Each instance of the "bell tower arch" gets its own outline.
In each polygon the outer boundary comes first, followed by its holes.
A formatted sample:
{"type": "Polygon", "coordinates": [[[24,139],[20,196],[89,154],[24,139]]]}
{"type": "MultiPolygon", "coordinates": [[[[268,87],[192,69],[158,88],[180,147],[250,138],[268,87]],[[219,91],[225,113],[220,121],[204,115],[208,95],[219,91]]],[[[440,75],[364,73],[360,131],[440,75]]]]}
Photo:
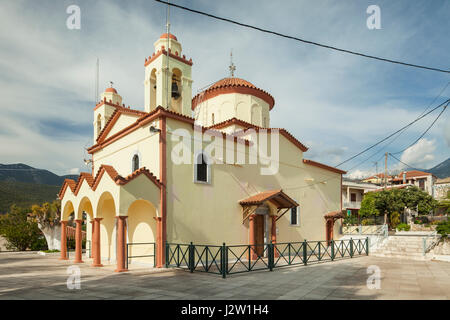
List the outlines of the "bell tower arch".
{"type": "Polygon", "coordinates": [[[156,107],[161,106],[171,110],[191,117],[192,90],[192,81],[191,74],[192,64],[192,59],[188,59],[182,54],[182,46],[174,35],[165,33],[154,43],[155,51],[152,55],[145,60],[145,77],[144,81],[145,93],[145,112],[152,112],[156,107]]]}

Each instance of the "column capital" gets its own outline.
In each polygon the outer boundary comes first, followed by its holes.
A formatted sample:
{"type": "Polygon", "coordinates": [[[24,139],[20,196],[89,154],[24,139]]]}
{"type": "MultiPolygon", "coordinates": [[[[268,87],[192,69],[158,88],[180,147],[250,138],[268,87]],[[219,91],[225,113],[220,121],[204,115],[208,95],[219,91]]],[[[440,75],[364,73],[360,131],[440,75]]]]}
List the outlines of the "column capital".
{"type": "Polygon", "coordinates": [[[81,223],[84,221],[81,219],[75,219],[74,221],[77,223],[81,223]]]}
{"type": "Polygon", "coordinates": [[[153,217],[154,220],[158,221],[162,221],[162,217],[153,217]]]}
{"type": "Polygon", "coordinates": [[[129,217],[127,216],[115,216],[116,219],[120,219],[124,220],[129,217]]]}
{"type": "Polygon", "coordinates": [[[93,220],[97,221],[98,222],[99,222],[104,219],[102,218],[95,218],[93,220]]]}
{"type": "Polygon", "coordinates": [[[63,225],[67,225],[68,221],[66,220],[62,220],[59,222],[63,225]]]}

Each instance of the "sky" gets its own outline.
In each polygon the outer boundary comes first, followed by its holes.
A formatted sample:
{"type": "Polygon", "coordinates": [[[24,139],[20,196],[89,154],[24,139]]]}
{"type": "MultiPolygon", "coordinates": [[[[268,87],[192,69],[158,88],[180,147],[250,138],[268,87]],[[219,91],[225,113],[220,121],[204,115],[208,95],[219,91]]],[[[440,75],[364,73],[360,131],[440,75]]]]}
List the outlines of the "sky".
{"type": "MultiPolygon", "coordinates": [[[[153,44],[165,30],[166,5],[147,0],[113,1],[1,0],[0,8],[0,163],[23,163],[62,175],[91,170],[82,161],[89,156],[84,149],[92,145],[96,58],[100,58],[100,92],[112,81],[126,105],[143,110],[144,100],[144,59],[154,52],[153,44]],[[74,4],[80,7],[81,23],[79,31],[68,29],[65,22],[68,18],[67,7],[74,4]]],[[[172,8],[170,17],[171,29],[183,46],[183,54],[193,60],[193,96],[202,88],[228,75],[231,49],[236,67],[235,76],[246,79],[275,97],[275,105],[271,112],[271,127],[284,127],[309,148],[304,157],[334,166],[416,119],[439,94],[450,80],[450,74],[434,72],[367,59],[297,42],[172,8]]],[[[172,0],[177,4],[282,33],[325,44],[391,59],[449,70],[450,1],[363,1],[210,1],[204,0],[190,1],[172,0]],[[376,4],[380,7],[381,29],[370,30],[367,26],[367,6],[376,4]]],[[[384,152],[398,152],[414,142],[436,117],[441,110],[437,110],[403,132],[359,157],[339,167],[349,171],[349,177],[362,177],[384,169],[384,152]]],[[[425,169],[431,168],[450,156],[450,118],[448,109],[425,136],[417,144],[396,156],[406,164],[425,169]]],[[[432,105],[436,106],[450,97],[450,85],[432,105]]],[[[404,165],[390,157],[388,169],[403,169],[404,165]]]]}

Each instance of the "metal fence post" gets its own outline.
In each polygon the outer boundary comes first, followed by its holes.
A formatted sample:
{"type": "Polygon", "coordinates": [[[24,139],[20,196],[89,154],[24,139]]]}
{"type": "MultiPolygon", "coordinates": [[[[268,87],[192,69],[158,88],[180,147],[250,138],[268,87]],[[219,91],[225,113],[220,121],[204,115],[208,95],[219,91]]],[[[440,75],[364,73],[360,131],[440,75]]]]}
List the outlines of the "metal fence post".
{"type": "Polygon", "coordinates": [[[350,238],[350,255],[351,259],[353,256],[353,251],[354,253],[353,249],[354,251],[353,246],[353,240],[354,239],[350,238]]]}
{"type": "Polygon", "coordinates": [[[334,240],[331,240],[331,259],[333,262],[335,258],[334,245],[334,240]]]}
{"type": "Polygon", "coordinates": [[[288,243],[288,265],[292,264],[291,263],[291,245],[292,244],[288,243]]]}
{"type": "MultiPolygon", "coordinates": [[[[167,269],[169,267],[170,259],[169,253],[170,251],[170,246],[168,242],[166,242],[165,245],[165,255],[166,259],[165,260],[165,265],[167,269]]],[[[154,263],[156,266],[157,251],[156,253],[155,246],[154,247],[155,256],[154,259],[154,263]]]]}
{"type": "Polygon", "coordinates": [[[225,278],[226,278],[227,265],[226,258],[226,254],[227,248],[224,242],[221,249],[221,269],[222,277],[225,278]]]}
{"type": "Polygon", "coordinates": [[[321,261],[321,243],[322,242],[318,241],[318,260],[321,261]]]}
{"type": "Polygon", "coordinates": [[[366,242],[365,240],[366,248],[366,254],[368,257],[369,253],[369,237],[366,237],[366,242]]]}
{"type": "Polygon", "coordinates": [[[191,274],[194,270],[194,249],[193,242],[190,242],[189,249],[189,257],[188,261],[189,267],[191,274]]]}
{"type": "Polygon", "coordinates": [[[303,243],[303,259],[304,265],[307,265],[307,240],[305,239],[303,243]]]}
{"type": "Polygon", "coordinates": [[[128,260],[129,252],[129,245],[127,242],[126,247],[126,269],[128,269],[129,259],[128,260]]]}
{"type": "Polygon", "coordinates": [[[269,270],[272,271],[273,271],[274,259],[274,245],[272,244],[268,244],[268,250],[269,248],[268,256],[268,260],[269,270]]]}

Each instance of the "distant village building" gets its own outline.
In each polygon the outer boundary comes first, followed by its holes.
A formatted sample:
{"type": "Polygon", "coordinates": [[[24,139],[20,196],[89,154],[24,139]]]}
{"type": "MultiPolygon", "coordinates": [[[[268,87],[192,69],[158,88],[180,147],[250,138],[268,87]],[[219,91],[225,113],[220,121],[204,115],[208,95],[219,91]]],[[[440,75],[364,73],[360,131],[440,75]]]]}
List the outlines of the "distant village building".
{"type": "MultiPolygon", "coordinates": [[[[102,100],[94,107],[94,145],[87,150],[91,156],[92,172],[81,173],[77,181],[66,180],[59,194],[62,204],[62,224],[66,224],[70,214],[74,213],[76,225],[76,244],[75,262],[82,262],[81,245],[81,228],[85,212],[87,223],[87,241],[92,244],[93,266],[102,266],[103,262],[117,263],[117,272],[126,271],[126,254],[138,256],[147,254],[152,245],[132,246],[127,251],[127,243],[156,243],[156,266],[165,266],[165,243],[229,244],[257,244],[309,240],[330,240],[340,227],[338,218],[342,215],[341,184],[344,171],[304,158],[308,148],[285,129],[270,128],[270,113],[276,101],[270,94],[247,81],[233,76],[218,81],[192,98],[192,61],[183,55],[181,44],[173,34],[164,34],[154,43],[155,53],[145,60],[144,96],[145,100],[144,111],[133,109],[124,105],[118,91],[111,86],[102,95],[102,100]],[[261,163],[226,163],[224,159],[233,159],[250,153],[250,147],[258,141],[245,129],[250,129],[257,134],[265,132],[269,138],[279,135],[279,170],[271,175],[262,175],[260,170],[268,166],[261,163]],[[207,140],[220,142],[224,146],[221,152],[209,158],[207,150],[211,142],[195,138],[198,132],[206,136],[207,140]],[[179,162],[180,149],[188,162],[179,162]]],[[[66,247],[62,240],[61,258],[66,259],[66,247]]],[[[258,255],[265,255],[263,247],[258,247],[258,255]]]]}
{"type": "Polygon", "coordinates": [[[416,186],[422,190],[433,196],[434,193],[433,186],[437,179],[438,178],[431,173],[415,170],[410,171],[403,171],[389,181],[394,185],[399,185],[410,184],[416,186]]]}
{"type": "Polygon", "coordinates": [[[438,200],[441,200],[447,198],[447,196],[450,191],[450,177],[449,177],[441,179],[437,179],[433,186],[434,190],[434,198],[438,200]]]}
{"type": "MultiPolygon", "coordinates": [[[[374,175],[364,179],[361,181],[363,182],[375,184],[383,184],[385,180],[384,179],[385,176],[384,173],[380,173],[375,175],[374,175]]],[[[388,175],[387,176],[388,182],[391,178],[392,180],[392,176],[388,175]]]]}

